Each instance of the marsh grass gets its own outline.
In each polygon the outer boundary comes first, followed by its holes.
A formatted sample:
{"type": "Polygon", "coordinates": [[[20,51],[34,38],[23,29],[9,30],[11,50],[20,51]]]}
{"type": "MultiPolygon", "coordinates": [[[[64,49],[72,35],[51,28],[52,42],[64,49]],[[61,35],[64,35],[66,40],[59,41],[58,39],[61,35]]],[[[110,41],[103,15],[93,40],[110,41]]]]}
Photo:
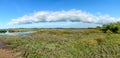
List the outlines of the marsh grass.
{"type": "Polygon", "coordinates": [[[18,52],[22,53],[20,55],[24,58],[119,58],[120,56],[120,34],[106,33],[102,33],[100,30],[96,29],[39,29],[38,32],[32,34],[28,36],[16,36],[0,37],[0,41],[2,41],[8,43],[7,47],[10,48],[16,52],[16,53],[18,52]]]}

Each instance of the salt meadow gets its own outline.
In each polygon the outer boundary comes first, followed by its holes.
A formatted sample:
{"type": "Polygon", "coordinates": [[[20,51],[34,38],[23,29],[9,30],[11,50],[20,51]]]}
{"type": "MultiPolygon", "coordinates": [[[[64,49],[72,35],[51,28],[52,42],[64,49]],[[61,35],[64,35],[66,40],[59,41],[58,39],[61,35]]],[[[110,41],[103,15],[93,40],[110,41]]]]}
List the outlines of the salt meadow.
{"type": "Polygon", "coordinates": [[[10,31],[9,29],[9,32],[5,32],[4,34],[9,34],[11,33],[16,34],[16,31],[18,35],[12,36],[14,35],[4,36],[0,36],[0,57],[9,58],[44,58],[119,58],[120,56],[120,36],[119,30],[120,32],[120,26],[119,28],[120,23],[118,22],[119,23],[114,23],[106,24],[100,27],[99,26],[95,28],[39,28],[21,29],[13,29],[10,31]],[[29,31],[34,31],[36,32],[29,33],[29,31]],[[18,33],[22,33],[22,35],[20,34],[18,33]],[[27,36],[23,36],[26,35],[27,33],[27,36]],[[111,28],[113,29],[110,29],[111,28]],[[119,29],[116,29],[117,28],[119,29]]]}

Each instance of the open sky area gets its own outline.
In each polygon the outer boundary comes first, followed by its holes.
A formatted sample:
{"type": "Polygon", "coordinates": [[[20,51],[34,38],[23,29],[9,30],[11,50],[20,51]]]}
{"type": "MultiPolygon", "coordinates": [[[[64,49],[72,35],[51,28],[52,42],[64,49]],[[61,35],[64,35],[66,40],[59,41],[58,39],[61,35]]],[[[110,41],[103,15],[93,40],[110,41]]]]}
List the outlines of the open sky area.
{"type": "Polygon", "coordinates": [[[82,28],[95,27],[100,25],[109,23],[114,22],[120,21],[120,0],[0,0],[0,29],[7,28],[82,28]]]}

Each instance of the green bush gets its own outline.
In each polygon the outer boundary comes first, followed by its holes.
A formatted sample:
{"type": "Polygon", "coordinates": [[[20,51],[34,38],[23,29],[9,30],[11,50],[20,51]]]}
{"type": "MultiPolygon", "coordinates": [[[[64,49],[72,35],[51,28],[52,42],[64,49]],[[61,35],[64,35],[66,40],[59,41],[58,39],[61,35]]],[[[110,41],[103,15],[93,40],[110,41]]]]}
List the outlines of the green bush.
{"type": "Polygon", "coordinates": [[[120,22],[114,22],[116,23],[104,24],[101,28],[104,33],[108,33],[106,32],[110,31],[113,33],[117,33],[120,32],[120,22]]]}

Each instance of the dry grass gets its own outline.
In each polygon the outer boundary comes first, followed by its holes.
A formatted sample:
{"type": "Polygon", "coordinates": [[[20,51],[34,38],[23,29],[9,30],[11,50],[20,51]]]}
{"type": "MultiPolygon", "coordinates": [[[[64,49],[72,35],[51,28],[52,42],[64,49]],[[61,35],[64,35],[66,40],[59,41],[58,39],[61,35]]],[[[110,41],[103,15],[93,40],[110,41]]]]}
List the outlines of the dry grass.
{"type": "Polygon", "coordinates": [[[14,52],[9,50],[9,51],[5,49],[0,49],[0,58],[20,58],[19,55],[20,54],[14,53],[14,52]]]}

